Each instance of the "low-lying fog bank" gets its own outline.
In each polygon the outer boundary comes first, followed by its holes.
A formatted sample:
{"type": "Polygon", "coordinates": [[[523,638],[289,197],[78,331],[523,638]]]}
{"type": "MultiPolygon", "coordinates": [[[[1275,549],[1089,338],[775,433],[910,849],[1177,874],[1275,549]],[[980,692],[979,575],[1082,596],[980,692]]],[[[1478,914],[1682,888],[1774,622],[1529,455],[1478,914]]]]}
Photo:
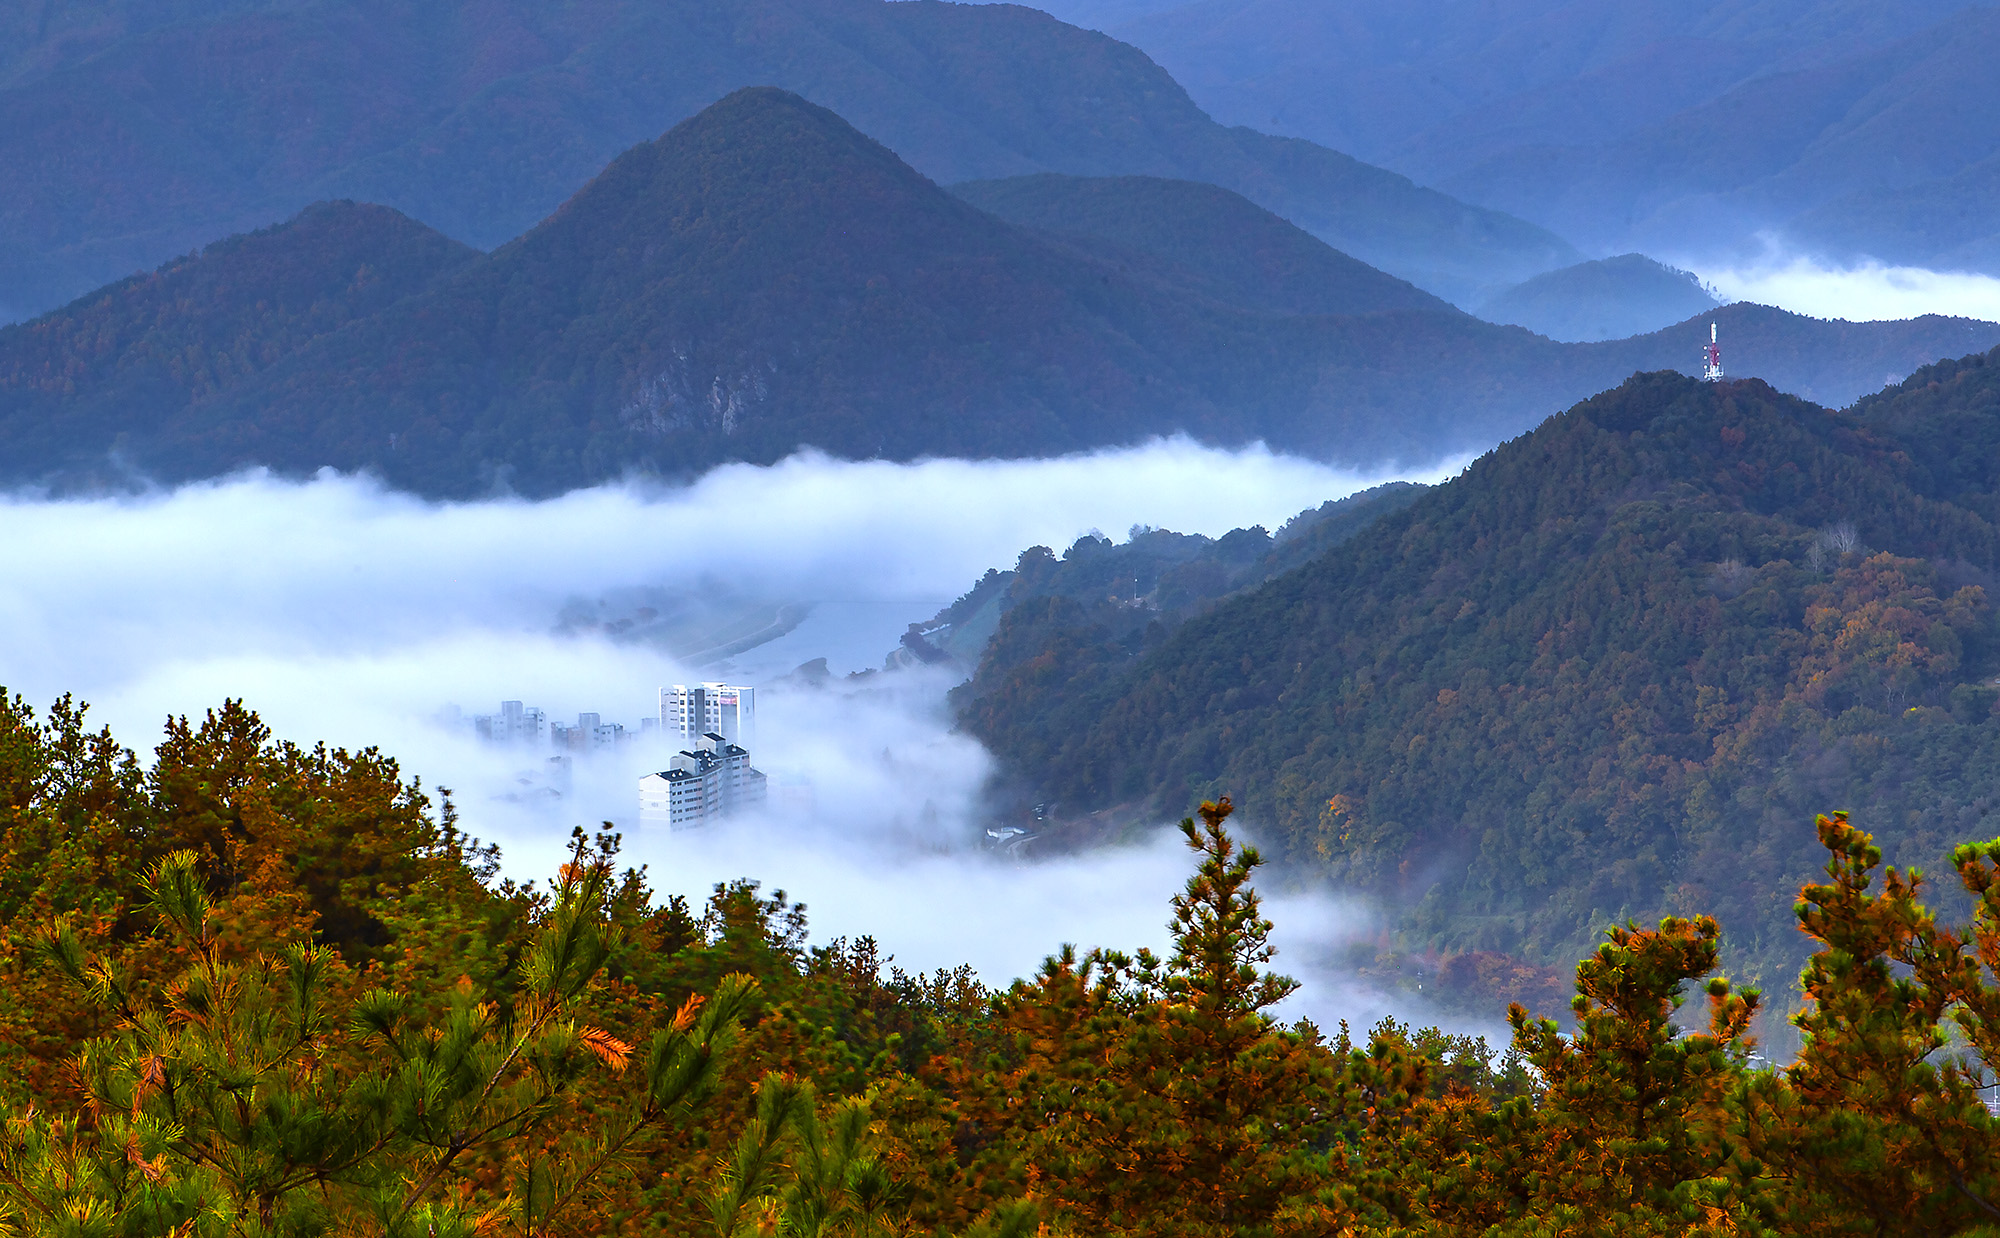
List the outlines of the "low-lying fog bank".
{"type": "MultiPolygon", "coordinates": [[[[901,631],[1034,543],[1062,548],[1085,532],[1144,524],[1212,535],[1289,516],[1377,481],[1257,449],[1231,452],[1175,441],[1043,462],[850,463],[803,455],[771,467],[725,466],[683,490],[606,486],[543,502],[423,503],[363,480],[328,475],[300,484],[253,474],[134,499],[4,499],[9,536],[0,551],[0,681],[39,707],[71,691],[145,757],[166,718],[241,696],[285,739],[382,747],[429,787],[451,787],[469,831],[503,846],[507,871],[523,879],[551,872],[572,825],[619,824],[630,860],[649,864],[657,888],[700,901],[715,882],[750,876],[809,905],[814,941],[871,933],[908,970],[971,963],[991,982],[1026,973],[1059,944],[1162,947],[1170,897],[1190,871],[1188,854],[1172,831],[1131,847],[1016,864],[981,851],[978,798],[990,764],[979,744],[950,730],[942,676],[908,671],[815,688],[772,682],[811,657],[828,657],[836,674],[880,661],[901,631]],[[768,811],[712,830],[670,835],[637,826],[636,778],[665,764],[666,744],[636,740],[553,767],[547,752],[478,741],[469,718],[516,698],[563,722],[586,710],[636,731],[664,684],[722,677],[762,685],[753,760],[774,779],[768,811]],[[700,665],[682,665],[673,652],[758,635],[786,634],[700,665]]],[[[1310,979],[1312,959],[1369,927],[1360,913],[1324,897],[1275,898],[1284,965],[1310,979]]],[[[1381,1004],[1348,986],[1322,981],[1293,1002],[1300,1011],[1367,1021],[1381,1004]]]]}
{"type": "Polygon", "coordinates": [[[1841,265],[1798,252],[1774,238],[1766,238],[1764,252],[1752,260],[1707,262],[1680,257],[1675,264],[1694,271],[1727,301],[1749,301],[1817,318],[1856,321],[1891,321],[1936,314],[2000,322],[2000,279],[1985,274],[1888,265],[1873,260],[1841,265]]]}

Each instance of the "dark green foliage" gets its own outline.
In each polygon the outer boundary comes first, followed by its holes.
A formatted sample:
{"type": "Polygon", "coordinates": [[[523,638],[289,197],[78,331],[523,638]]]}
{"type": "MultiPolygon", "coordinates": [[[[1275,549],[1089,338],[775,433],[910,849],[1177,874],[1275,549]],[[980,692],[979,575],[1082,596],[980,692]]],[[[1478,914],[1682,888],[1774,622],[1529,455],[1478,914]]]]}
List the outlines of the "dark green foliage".
{"type": "Polygon", "coordinates": [[[1045,546],[1026,550],[1011,573],[992,573],[931,625],[955,622],[985,637],[970,649],[949,638],[946,644],[977,669],[972,679],[953,693],[956,706],[975,728],[1023,763],[1037,761],[1048,736],[1066,733],[1075,723],[1067,717],[1037,712],[1083,703],[1116,672],[1142,653],[1159,647],[1177,627],[1234,593],[1245,592],[1315,557],[1417,499],[1425,487],[1399,482],[1379,486],[1302,513],[1285,524],[1275,537],[1261,528],[1237,529],[1219,539],[1137,528],[1122,546],[1088,534],[1057,559],[1045,546]]]}
{"type": "MultiPolygon", "coordinates": [[[[1553,419],[1306,566],[1198,617],[1110,674],[1071,624],[1046,641],[995,642],[993,662],[1018,668],[969,705],[967,722],[1044,796],[1080,813],[1120,804],[1170,809],[1223,787],[1249,787],[1243,811],[1286,863],[1339,876],[1402,904],[1416,941],[1456,952],[1489,950],[1557,961],[1608,918],[1715,909],[1763,982],[1789,974],[1801,957],[1787,908],[1765,893],[1804,881],[1814,857],[1789,823],[1818,803],[1847,803],[1876,823],[1891,855],[1927,863],[2000,807],[2000,729],[1985,682],[1998,670],[1988,590],[2000,565],[2000,532],[1965,478],[1924,465],[1976,437],[1977,404],[1930,407],[1930,381],[1850,415],[1828,413],[1751,382],[1712,385],[1651,373],[1553,419]]],[[[1992,358],[1955,367],[1966,393],[1978,392],[1992,358]]]]}
{"type": "Polygon", "coordinates": [[[1893,434],[1918,468],[1928,475],[1923,484],[1926,492],[1978,513],[1990,521],[2000,521],[2000,352],[1941,361],[1919,369],[1907,379],[1855,404],[1854,415],[1893,434]]]}

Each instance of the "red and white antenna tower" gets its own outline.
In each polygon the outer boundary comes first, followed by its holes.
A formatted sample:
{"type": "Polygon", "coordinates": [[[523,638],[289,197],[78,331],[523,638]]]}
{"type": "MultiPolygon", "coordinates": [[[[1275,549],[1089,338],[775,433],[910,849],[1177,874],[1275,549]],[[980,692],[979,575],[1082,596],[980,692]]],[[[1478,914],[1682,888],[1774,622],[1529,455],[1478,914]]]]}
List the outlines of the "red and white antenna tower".
{"type": "Polygon", "coordinates": [[[1705,363],[1703,377],[1705,381],[1712,382],[1721,381],[1724,376],[1717,339],[1716,323],[1711,322],[1711,339],[1704,351],[1705,363]]]}

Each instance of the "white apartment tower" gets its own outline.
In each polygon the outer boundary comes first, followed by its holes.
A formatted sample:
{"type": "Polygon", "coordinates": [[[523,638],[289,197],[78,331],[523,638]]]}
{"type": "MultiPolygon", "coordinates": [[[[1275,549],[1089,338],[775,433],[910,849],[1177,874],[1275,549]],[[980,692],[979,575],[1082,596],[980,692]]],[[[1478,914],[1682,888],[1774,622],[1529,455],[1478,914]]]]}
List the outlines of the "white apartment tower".
{"type": "Polygon", "coordinates": [[[715,734],[734,744],[754,743],[754,688],[713,682],[693,686],[677,684],[660,690],[660,726],[666,738],[693,744],[705,735],[715,734]]]}
{"type": "Polygon", "coordinates": [[[763,804],[766,797],[766,776],[750,766],[748,751],[716,733],[698,735],[694,748],[675,754],[668,769],[644,776],[639,783],[641,824],[677,830],[696,828],[740,810],[763,804]]]}

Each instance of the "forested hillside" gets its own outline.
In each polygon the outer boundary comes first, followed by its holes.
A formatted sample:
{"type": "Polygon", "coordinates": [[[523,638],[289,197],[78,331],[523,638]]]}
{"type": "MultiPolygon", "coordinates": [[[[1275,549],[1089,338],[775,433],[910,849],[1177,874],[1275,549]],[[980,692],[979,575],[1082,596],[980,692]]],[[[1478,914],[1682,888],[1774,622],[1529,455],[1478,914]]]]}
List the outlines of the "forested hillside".
{"type": "Polygon", "coordinates": [[[1411,505],[1426,487],[1392,481],[1297,514],[1273,533],[1260,527],[1239,528],[1217,538],[1138,526],[1123,543],[1086,533],[1058,557],[1048,546],[1027,548],[1010,571],[991,570],[964,595],[925,624],[915,625],[903,644],[921,656],[927,648],[955,657],[964,669],[984,674],[955,690],[959,697],[978,696],[1023,660],[1038,657],[1058,643],[1079,649],[1095,676],[1161,643],[1173,629],[1232,595],[1245,592],[1320,555],[1386,515],[1411,505]],[[1007,647],[988,649],[1003,617],[1007,617],[1007,647]]]}
{"type": "Polygon", "coordinates": [[[1719,931],[1706,915],[1617,928],[1576,970],[1572,1033],[1516,1004],[1509,1047],[1384,1020],[1364,1039],[1274,1017],[1297,983],[1277,971],[1254,879],[1263,859],[1233,833],[1227,799],[1182,822],[1191,875],[1168,909],[1172,951],[1059,948],[1035,975],[989,988],[963,968],[909,976],[867,938],[812,944],[806,908],[747,879],[717,886],[703,907],[654,895],[642,870],[618,870],[620,837],[574,831],[570,858],[545,886],[498,879],[497,859],[383,753],[294,746],[234,700],[194,721],[176,717],[146,767],[66,698],[40,716],[16,696],[0,698],[0,1107],[0,1223],[9,1234],[165,1238],[364,1232],[411,1238],[578,1233],[718,1238],[805,1232],[828,1238],[1252,1238],[1330,1234],[1449,1238],[1587,1227],[1592,1235],[1982,1234],[2000,1187],[2000,1123],[1982,1102],[2000,993],[1985,962],[2000,953],[2000,844],[1966,844],[1952,857],[1959,886],[1981,900],[1978,920],[1940,922],[1845,818],[1817,819],[1825,876],[1800,889],[1795,919],[1816,952],[1800,981],[1802,1052],[1781,1070],[1755,1058],[1750,1028],[1766,999],[1717,975],[1719,931]],[[1696,984],[1707,994],[1707,1029],[1686,1029],[1676,1012],[1696,984]]]}
{"type": "Polygon", "coordinates": [[[120,444],[147,442],[166,419],[253,377],[320,337],[386,308],[479,256],[475,252],[387,208],[343,202],[317,204],[281,226],[217,242],[200,253],[103,289],[56,314],[0,331],[0,434],[11,463],[1,471],[13,482],[61,471],[79,483],[127,472],[140,461],[115,459],[120,444]]]}
{"type": "Polygon", "coordinates": [[[1015,648],[1011,629],[1036,617],[1019,611],[1002,620],[963,717],[1017,771],[1075,814],[1122,804],[1135,814],[1170,809],[1227,787],[1285,864],[1385,896],[1418,942],[1452,952],[1492,950],[1550,963],[1576,951],[1605,920],[1704,909],[1716,913],[1754,971],[1776,981],[1799,963],[1788,901],[1772,894],[1809,876],[1813,849],[1790,825],[1817,804],[1849,807],[1897,862],[1935,868],[1958,838],[1992,832],[1990,789],[2000,777],[1999,658],[1991,606],[2000,554],[1992,459],[1995,354],[1943,366],[1849,413],[1832,413],[1750,381],[1707,385],[1673,374],[1644,374],[1551,420],[1304,567],[1192,620],[1130,664],[1091,658],[1089,641],[1037,638],[1015,648]]]}
{"type": "MultiPolygon", "coordinates": [[[[617,160],[541,226],[481,257],[383,208],[333,207],[114,287],[0,336],[0,479],[68,488],[122,475],[175,483],[259,464],[288,474],[365,469],[422,495],[547,494],[631,474],[681,479],[725,460],[773,461],[807,445],[845,457],[1040,456],[1182,432],[1219,445],[1253,442],[1362,467],[1471,453],[1638,369],[1697,365],[1708,319],[1627,341],[1572,346],[1474,319],[1340,253],[1224,191],[1138,178],[1026,186],[1046,202],[1078,197],[1091,232],[1011,225],[946,192],[830,112],[775,89],[741,91],[617,160]],[[1194,247],[1188,218],[1231,230],[1229,243],[1194,247]],[[227,330],[230,361],[204,360],[227,330]]],[[[1835,324],[1744,304],[1719,310],[1728,365],[1843,404],[1936,359],[2000,342],[2000,326],[1957,319],[1835,324]]]]}
{"type": "Polygon", "coordinates": [[[66,0],[0,16],[0,167],[0,323],[32,315],[223,236],[281,221],[317,199],[350,198],[387,204],[480,249],[504,244],[547,215],[623,150],[652,138],[739,88],[768,85],[789,89],[845,115],[927,175],[944,182],[1039,172],[1180,177],[1231,187],[1345,250],[1450,296],[1516,281],[1581,257],[1558,237],[1496,212],[1479,210],[1318,145],[1215,124],[1163,70],[1135,49],[1026,7],[869,0],[588,0],[555,6],[519,0],[182,0],[142,6],[115,0],[66,0]]]}

